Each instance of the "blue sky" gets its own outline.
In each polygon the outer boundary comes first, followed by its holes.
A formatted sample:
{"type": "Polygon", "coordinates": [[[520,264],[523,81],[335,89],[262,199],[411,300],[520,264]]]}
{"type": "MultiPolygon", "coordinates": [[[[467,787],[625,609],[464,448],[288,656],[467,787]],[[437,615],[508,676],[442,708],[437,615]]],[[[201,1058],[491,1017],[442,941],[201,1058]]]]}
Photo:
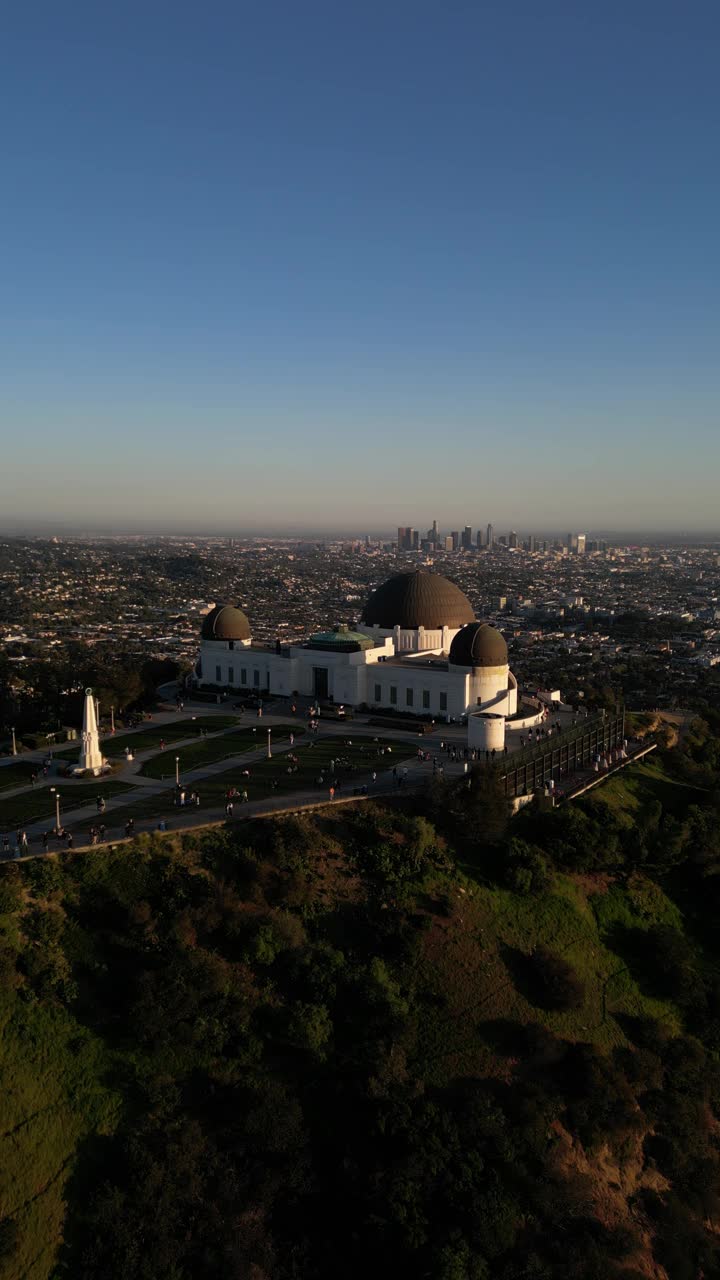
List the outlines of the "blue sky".
{"type": "Polygon", "coordinates": [[[4,189],[0,246],[0,348],[3,373],[0,528],[37,523],[177,529],[388,528],[399,523],[506,524],[518,527],[718,529],[719,391],[720,90],[717,73],[720,9],[710,2],[495,3],[413,0],[297,0],[282,3],[28,2],[4,13],[0,57],[4,189]]]}

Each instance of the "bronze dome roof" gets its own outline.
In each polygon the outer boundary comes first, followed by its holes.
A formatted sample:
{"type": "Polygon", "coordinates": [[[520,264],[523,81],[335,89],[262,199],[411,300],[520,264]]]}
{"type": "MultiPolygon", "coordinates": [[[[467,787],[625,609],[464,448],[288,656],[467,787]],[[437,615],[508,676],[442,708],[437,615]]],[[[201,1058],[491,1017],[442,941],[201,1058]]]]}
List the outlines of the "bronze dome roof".
{"type": "Polygon", "coordinates": [[[506,642],[500,631],[487,623],[475,621],[462,628],[452,640],[449,653],[449,663],[459,666],[488,667],[506,666],[508,662],[508,651],[506,642]]]}
{"type": "Polygon", "coordinates": [[[471,604],[459,587],[439,574],[418,570],[393,576],[371,594],[362,615],[364,624],[388,630],[398,626],[404,629],[416,629],[421,626],[427,629],[438,629],[442,627],[457,628],[474,619],[474,613],[471,604]]]}
{"type": "Polygon", "coordinates": [[[228,605],[217,605],[203,617],[201,636],[202,640],[220,640],[224,641],[233,640],[243,641],[251,639],[251,634],[249,622],[245,614],[238,608],[228,605]]]}

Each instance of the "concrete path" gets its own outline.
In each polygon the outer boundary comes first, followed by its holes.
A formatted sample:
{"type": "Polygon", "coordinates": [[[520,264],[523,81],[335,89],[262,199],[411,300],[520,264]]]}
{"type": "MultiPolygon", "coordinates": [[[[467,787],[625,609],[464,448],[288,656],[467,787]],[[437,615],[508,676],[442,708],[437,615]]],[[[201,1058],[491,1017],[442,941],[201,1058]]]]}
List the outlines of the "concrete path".
{"type": "MultiPolygon", "coordinates": [[[[187,811],[175,808],[170,798],[175,786],[174,776],[164,780],[133,776],[133,781],[142,785],[106,799],[104,813],[99,815],[95,801],[76,809],[61,809],[62,826],[67,830],[104,821],[106,828],[106,843],[124,838],[125,830],[112,827],[112,811],[128,808],[142,796],[168,794],[169,829],[186,829],[225,820],[224,806],[208,809],[189,807],[187,811]]],[[[393,766],[408,770],[406,786],[426,785],[432,779],[432,762],[417,762],[417,747],[406,731],[382,730],[354,721],[350,723],[326,722],[317,741],[326,741],[330,738],[370,741],[379,738],[394,740],[407,749],[407,753],[393,758],[393,766]]],[[[240,811],[246,817],[267,812],[281,812],[307,805],[317,806],[332,803],[325,790],[303,791],[235,805],[234,816],[240,811]]],[[[266,744],[258,749],[227,757],[182,773],[182,782],[187,788],[201,790],[203,781],[236,768],[246,768],[267,758],[266,744]]],[[[352,790],[366,785],[372,794],[388,794],[397,789],[391,768],[379,773],[377,784],[372,784],[371,775],[353,777],[352,790]]],[[[50,813],[47,819],[23,826],[33,854],[45,853],[38,845],[43,835],[55,825],[50,813]]],[[[273,757],[279,756],[308,743],[310,739],[306,731],[291,749],[288,738],[273,745],[273,757]]],[[[158,830],[159,817],[136,819],[135,832],[158,830]]],[[[438,731],[423,738],[423,747],[438,755],[439,742],[445,734],[438,731]]],[[[444,757],[440,760],[446,776],[460,775],[464,770],[464,761],[452,764],[444,757]]],[[[142,759],[157,755],[155,748],[138,755],[130,767],[141,767],[142,759]]],[[[264,728],[272,727],[272,722],[287,724],[287,718],[268,716],[264,728]]],[[[50,838],[48,851],[65,848],[65,842],[50,838]]],[[[335,802],[346,801],[351,790],[350,784],[346,784],[335,802]]],[[[14,829],[9,835],[11,850],[16,846],[14,829]]],[[[122,780],[122,772],[112,776],[122,780]]],[[[92,847],[78,843],[77,848],[92,847]]],[[[63,797],[67,794],[63,779],[63,797]]]]}
{"type": "MultiPolygon", "coordinates": [[[[356,801],[421,789],[432,781],[432,764],[428,762],[419,763],[415,757],[404,760],[396,759],[393,764],[408,771],[402,786],[397,785],[389,768],[378,774],[377,781],[373,784],[370,774],[353,777],[352,786],[348,783],[332,801],[324,789],[304,790],[281,796],[276,795],[243,804],[235,802],[232,818],[228,819],[224,807],[173,809],[166,821],[165,832],[185,831],[228,822],[235,823],[251,818],[347,804],[356,801]],[[366,796],[360,793],[363,786],[367,788],[366,796]]],[[[78,831],[78,841],[73,843],[73,851],[86,851],[95,847],[99,849],[129,840],[125,827],[112,827],[112,810],[127,807],[129,796],[109,798],[103,818],[106,826],[105,842],[94,846],[87,841],[87,833],[78,831]]],[[[47,850],[40,845],[40,837],[48,829],[49,823],[38,823],[26,828],[30,847],[23,853],[22,857],[36,857],[67,850],[66,841],[50,837],[47,850]]],[[[94,804],[61,816],[65,827],[71,829],[78,824],[97,823],[100,817],[94,804]]],[[[134,823],[133,835],[159,831],[159,817],[141,818],[134,823]]],[[[445,776],[462,774],[463,764],[444,765],[445,776]]],[[[13,836],[9,858],[0,852],[0,860],[14,860],[18,855],[13,836]]],[[[221,770],[210,765],[203,776],[208,777],[221,770]]],[[[236,757],[235,763],[248,765],[248,756],[236,757]]],[[[233,761],[216,762],[224,769],[233,767],[233,761]]],[[[157,786],[158,792],[172,789],[172,787],[157,786]]],[[[262,755],[253,755],[254,759],[263,759],[262,755]]]]}

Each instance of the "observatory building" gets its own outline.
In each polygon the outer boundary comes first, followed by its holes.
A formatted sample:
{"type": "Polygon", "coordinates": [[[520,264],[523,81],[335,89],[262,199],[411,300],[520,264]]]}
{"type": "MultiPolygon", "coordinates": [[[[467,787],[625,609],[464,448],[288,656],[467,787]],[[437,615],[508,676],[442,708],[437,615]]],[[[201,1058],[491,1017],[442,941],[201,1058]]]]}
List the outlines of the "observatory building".
{"type": "Polygon", "coordinates": [[[241,610],[230,605],[217,605],[203,618],[199,658],[193,679],[198,686],[223,691],[252,691],[269,696],[303,696],[366,709],[400,711],[440,720],[456,720],[476,712],[489,718],[481,736],[484,745],[491,718],[495,723],[493,746],[503,739],[505,718],[517,711],[517,681],[509,669],[507,645],[499,630],[476,619],[470,602],[458,586],[439,574],[421,570],[394,575],[371,594],[357,623],[317,632],[301,643],[266,645],[253,643],[249,620],[241,610]]]}

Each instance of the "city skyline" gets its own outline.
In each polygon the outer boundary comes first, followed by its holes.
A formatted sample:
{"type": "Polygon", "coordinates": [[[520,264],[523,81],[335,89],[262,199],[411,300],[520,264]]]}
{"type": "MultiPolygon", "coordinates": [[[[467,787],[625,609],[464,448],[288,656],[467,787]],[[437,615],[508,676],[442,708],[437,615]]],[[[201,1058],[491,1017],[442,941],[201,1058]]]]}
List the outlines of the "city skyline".
{"type": "Polygon", "coordinates": [[[717,7],[695,2],[682,24],[673,5],[606,6],[595,16],[572,5],[436,9],[403,1],[387,8],[331,5],[328,0],[275,8],[174,5],[170,24],[159,7],[61,9],[41,1],[40,11],[12,10],[4,29],[7,187],[0,324],[5,362],[0,517],[2,528],[232,529],[274,528],[385,530],[434,505],[447,524],[452,510],[491,511],[494,524],[543,530],[563,525],[701,533],[716,527],[716,472],[720,462],[716,229],[720,207],[720,175],[711,161],[720,96],[714,61],[720,22],[717,7]]]}

